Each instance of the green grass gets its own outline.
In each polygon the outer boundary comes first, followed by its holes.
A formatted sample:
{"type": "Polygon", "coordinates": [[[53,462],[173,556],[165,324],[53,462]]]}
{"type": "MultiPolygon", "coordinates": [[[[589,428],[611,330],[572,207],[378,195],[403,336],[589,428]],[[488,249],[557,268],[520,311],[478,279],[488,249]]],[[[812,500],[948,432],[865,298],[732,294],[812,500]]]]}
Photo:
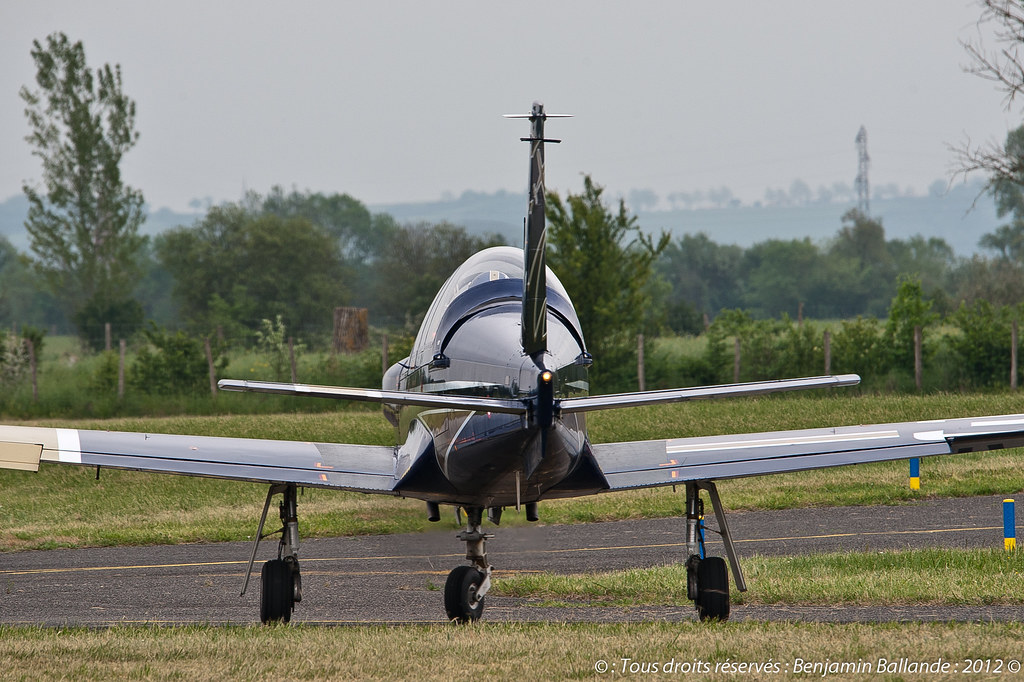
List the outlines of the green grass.
{"type": "MultiPolygon", "coordinates": [[[[220,392],[212,399],[204,375],[202,383],[194,393],[172,394],[152,394],[135,385],[132,374],[137,350],[142,342],[136,339],[129,343],[126,355],[126,384],[124,398],[117,397],[117,348],[109,354],[84,350],[79,340],[69,336],[46,337],[38,368],[38,400],[33,400],[30,380],[26,374],[20,381],[6,386],[0,398],[0,414],[6,419],[79,418],[109,418],[119,416],[152,416],[194,414],[262,414],[282,412],[337,411],[341,405],[336,401],[315,399],[303,401],[288,397],[267,395],[257,396],[220,392]]],[[[379,387],[381,372],[380,346],[374,346],[361,353],[353,355],[333,355],[327,352],[297,352],[297,377],[300,382],[369,387],[379,387]]],[[[228,352],[229,365],[220,375],[231,378],[267,380],[289,380],[287,356],[282,356],[284,364],[275,369],[270,355],[251,350],[233,349],[228,352]]],[[[395,339],[395,352],[401,352],[403,341],[395,339]]]]}
{"type": "MultiPolygon", "coordinates": [[[[1024,658],[1024,625],[981,623],[822,624],[745,622],[708,625],[691,622],[581,625],[480,623],[471,627],[426,626],[337,628],[295,627],[130,627],[105,629],[0,627],[0,658],[7,663],[0,678],[20,680],[77,679],[400,679],[447,680],[457,676],[489,679],[620,679],[623,666],[672,662],[707,662],[712,672],[699,677],[712,680],[821,678],[822,674],[793,674],[796,660],[820,663],[944,659],[962,667],[966,658],[1005,663],[1024,658]],[[720,671],[726,663],[780,663],[780,674],[742,674],[720,671]],[[597,660],[617,666],[614,673],[596,674],[597,660]]],[[[97,483],[91,470],[49,465],[36,474],[0,471],[0,542],[6,549],[246,538],[253,534],[265,486],[105,470],[97,483]]],[[[803,558],[754,558],[743,562],[753,590],[744,597],[746,603],[909,603],[1009,603],[1021,603],[1020,558],[999,552],[931,552],[803,558]]],[[[1024,400],[1014,394],[904,397],[801,397],[700,403],[595,414],[590,421],[595,440],[607,441],[891,421],[1024,411],[1024,400]]],[[[922,495],[972,495],[991,490],[1007,494],[1024,489],[1018,451],[929,459],[923,463],[924,492],[907,491],[905,462],[726,482],[721,487],[727,507],[770,508],[789,505],[865,503],[913,499],[922,495]]],[[[391,443],[392,431],[376,411],[309,414],[45,422],[78,427],[374,443],[391,443]]],[[[304,536],[412,530],[428,527],[419,502],[314,490],[299,499],[304,536]]],[[[680,496],[664,489],[541,504],[543,523],[680,514],[680,496]]],[[[591,588],[587,601],[636,603],[676,594],[681,580],[669,567],[626,579],[599,577],[605,596],[591,588]],[[633,590],[626,598],[614,590],[633,590]]],[[[565,601],[579,584],[535,597],[565,601]]],[[[510,579],[503,579],[496,589],[507,590],[510,579]]]]}
{"type": "Polygon", "coordinates": [[[184,627],[180,628],[122,627],[108,629],[0,627],[0,656],[5,662],[2,678],[13,680],[105,680],[112,679],[253,680],[276,679],[325,680],[395,679],[402,680],[500,679],[504,680],[653,679],[761,680],[822,679],[822,672],[810,673],[812,665],[859,664],[859,674],[834,675],[836,679],[963,679],[969,661],[980,660],[981,675],[967,675],[968,679],[1003,679],[1023,659],[1024,625],[982,623],[938,624],[815,624],[746,622],[708,625],[692,623],[572,624],[478,624],[471,627],[431,626],[336,628],[300,627],[184,627]],[[949,662],[946,674],[887,675],[877,665],[897,665],[902,657],[914,662],[949,662]],[[597,672],[606,663],[610,671],[597,672]],[[688,666],[700,666],[695,674],[688,666]]]}
{"type": "MultiPolygon", "coordinates": [[[[248,539],[252,534],[267,491],[264,485],[105,470],[96,482],[94,470],[45,464],[37,474],[0,470],[0,547],[6,550],[125,544],[145,544],[248,539]]],[[[1006,393],[986,395],[870,396],[807,395],[741,400],[705,401],[667,406],[595,413],[589,418],[591,437],[600,442],[682,436],[1016,412],[1024,410],[1022,397],[1006,393]]],[[[727,509],[773,509],[814,505],[897,503],[932,496],[1010,495],[1024,490],[1024,475],[1018,450],[927,459],[922,464],[922,492],[909,491],[905,461],[722,482],[720,489],[727,509]]],[[[377,411],[339,411],[308,414],[245,415],[30,422],[84,428],[377,444],[393,444],[394,431],[377,411]]],[[[300,499],[301,532],[307,537],[454,529],[454,514],[443,514],[441,524],[426,523],[423,505],[415,500],[308,489],[300,499]]],[[[680,516],[683,496],[662,488],[545,502],[539,507],[543,524],[680,516]]],[[[503,518],[503,525],[526,523],[510,509],[503,518]]]]}
{"type": "MultiPolygon", "coordinates": [[[[1024,554],[993,549],[979,550],[954,550],[937,548],[891,552],[818,554],[783,557],[756,556],[742,559],[749,586],[747,593],[732,592],[733,603],[807,605],[1024,605],[1024,554]]],[[[690,605],[686,592],[687,575],[684,564],[593,574],[562,575],[539,573],[524,573],[495,581],[494,594],[532,599],[543,605],[570,602],[578,604],[631,606],[646,605],[690,605]]]]}

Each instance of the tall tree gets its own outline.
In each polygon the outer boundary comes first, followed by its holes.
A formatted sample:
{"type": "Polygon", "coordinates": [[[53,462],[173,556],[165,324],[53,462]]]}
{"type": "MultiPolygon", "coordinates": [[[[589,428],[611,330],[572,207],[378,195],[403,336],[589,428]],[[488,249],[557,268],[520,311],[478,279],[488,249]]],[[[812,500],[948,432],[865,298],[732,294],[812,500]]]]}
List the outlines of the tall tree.
{"type": "Polygon", "coordinates": [[[287,327],[306,335],[329,331],[334,307],[347,302],[347,274],[335,239],[323,229],[302,217],[285,217],[262,211],[259,196],[250,195],[240,204],[227,204],[211,208],[204,218],[191,227],[179,227],[161,234],[156,240],[156,253],[162,265],[174,278],[173,292],[182,315],[193,328],[207,333],[220,324],[231,335],[257,330],[262,319],[273,319],[280,314],[287,327]]]}
{"type": "Polygon", "coordinates": [[[643,329],[649,293],[647,283],[653,273],[654,262],[669,243],[669,234],[663,233],[656,239],[639,229],[636,217],[627,213],[625,203],[620,200],[617,212],[605,205],[602,196],[604,189],[585,176],[583,193],[569,194],[564,201],[554,191],[547,194],[548,244],[548,262],[574,301],[588,346],[595,358],[594,380],[603,390],[611,387],[617,374],[632,375],[633,366],[629,359],[635,345],[634,336],[643,329]]]}
{"type": "MultiPolygon", "coordinates": [[[[710,239],[705,231],[694,234],[685,234],[667,246],[657,262],[657,271],[671,285],[669,320],[670,325],[676,332],[685,330],[678,325],[677,311],[691,307],[699,313],[706,313],[712,316],[724,308],[735,308],[741,306],[740,289],[740,266],[745,251],[738,245],[720,245],[710,239]]],[[[685,329],[693,332],[701,329],[685,329]]]]}
{"type": "MultiPolygon", "coordinates": [[[[987,47],[979,42],[961,42],[971,61],[966,70],[994,83],[1005,95],[1004,103],[1007,110],[1012,107],[1016,99],[1024,93],[1024,0],[977,0],[982,10],[978,24],[992,27],[992,38],[998,47],[987,47]]],[[[965,174],[980,171],[988,175],[986,189],[992,190],[1000,183],[1024,184],[1024,156],[1008,144],[1004,147],[991,143],[976,147],[969,140],[956,149],[960,172],[965,174]]]]}
{"type": "Polygon", "coordinates": [[[82,42],[71,43],[62,32],[48,36],[45,46],[34,40],[32,54],[36,69],[37,91],[24,87],[19,91],[32,132],[26,138],[43,164],[43,187],[22,186],[30,204],[26,224],[37,269],[44,275],[53,293],[67,305],[69,313],[81,333],[107,315],[141,323],[141,307],[128,296],[138,278],[137,258],[145,240],[137,231],[143,219],[143,195],[122,182],[120,167],[122,156],[136,144],[139,135],[135,128],[135,102],[123,93],[120,66],[105,65],[94,73],[88,68],[82,42]]]}
{"type": "Polygon", "coordinates": [[[387,247],[379,249],[370,268],[370,281],[375,287],[370,301],[372,313],[388,326],[401,326],[404,321],[415,322],[427,311],[433,297],[459,264],[478,251],[488,247],[504,244],[504,239],[498,235],[470,236],[463,227],[444,222],[437,224],[422,223],[398,227],[387,247]]]}
{"type": "MultiPolygon", "coordinates": [[[[1021,182],[1024,178],[996,177],[989,184],[989,192],[996,201],[997,215],[1001,218],[1011,216],[1011,222],[1001,226],[994,232],[983,235],[978,242],[980,246],[996,251],[1000,258],[1015,262],[1024,261],[1024,186],[1021,182]]],[[[1024,125],[1008,133],[1003,150],[1007,158],[1024,158],[1024,125]]]]}

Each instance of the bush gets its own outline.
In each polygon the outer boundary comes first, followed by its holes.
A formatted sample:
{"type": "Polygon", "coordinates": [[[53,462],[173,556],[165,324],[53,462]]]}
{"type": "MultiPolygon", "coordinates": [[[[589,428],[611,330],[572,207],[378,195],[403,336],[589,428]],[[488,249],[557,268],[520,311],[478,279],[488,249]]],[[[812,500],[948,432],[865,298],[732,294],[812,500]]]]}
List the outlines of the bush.
{"type": "Polygon", "coordinates": [[[831,342],[832,358],[832,370],[836,373],[858,373],[864,378],[881,376],[889,372],[891,356],[886,349],[882,336],[882,327],[876,318],[864,318],[859,316],[854,320],[842,320],[840,331],[834,334],[831,342]]]}
{"type": "Polygon", "coordinates": [[[93,350],[103,350],[105,346],[105,325],[110,322],[112,338],[114,342],[122,338],[127,339],[133,336],[142,328],[145,316],[142,306],[137,300],[131,299],[109,302],[103,302],[94,298],[73,316],[73,321],[83,341],[93,350]]]}
{"type": "Polygon", "coordinates": [[[1011,352],[1011,329],[1013,310],[1007,306],[994,307],[987,301],[979,300],[969,307],[964,303],[947,319],[959,330],[959,334],[946,335],[946,340],[954,353],[962,384],[975,387],[989,387],[1007,384],[1011,352]]]}
{"type": "MultiPolygon", "coordinates": [[[[153,394],[198,394],[209,389],[209,372],[203,342],[180,331],[172,334],[151,324],[150,328],[144,331],[148,344],[138,351],[129,375],[129,384],[142,392],[153,394]]],[[[215,359],[215,371],[221,372],[228,366],[228,358],[218,350],[215,359]]]]}

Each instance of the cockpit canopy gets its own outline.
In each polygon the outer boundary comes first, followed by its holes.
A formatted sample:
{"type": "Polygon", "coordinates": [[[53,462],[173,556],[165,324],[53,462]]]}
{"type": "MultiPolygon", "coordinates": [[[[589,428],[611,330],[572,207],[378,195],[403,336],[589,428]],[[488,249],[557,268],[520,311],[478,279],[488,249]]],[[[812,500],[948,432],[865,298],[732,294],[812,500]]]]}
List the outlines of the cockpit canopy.
{"type": "MultiPolygon", "coordinates": [[[[523,300],[523,250],[506,246],[486,249],[473,255],[458,268],[440,289],[425,317],[414,346],[413,357],[417,364],[439,352],[446,337],[465,317],[481,307],[500,301],[523,300]]],[[[582,347],[582,338],[576,313],[563,286],[551,270],[546,269],[548,308],[568,323],[582,347]]]]}

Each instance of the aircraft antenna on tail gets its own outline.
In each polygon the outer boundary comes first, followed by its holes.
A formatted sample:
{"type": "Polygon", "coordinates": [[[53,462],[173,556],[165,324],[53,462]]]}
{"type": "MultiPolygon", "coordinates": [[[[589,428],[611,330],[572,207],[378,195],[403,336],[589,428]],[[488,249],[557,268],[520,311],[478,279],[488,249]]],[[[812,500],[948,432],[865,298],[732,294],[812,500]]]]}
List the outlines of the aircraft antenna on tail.
{"type": "Polygon", "coordinates": [[[530,137],[520,139],[530,143],[529,201],[524,233],[524,285],[522,319],[522,344],[525,353],[531,357],[540,369],[544,369],[543,356],[547,349],[546,261],[545,256],[546,242],[544,164],[544,142],[557,143],[561,141],[544,137],[544,123],[547,118],[571,116],[564,114],[546,114],[542,103],[535,101],[530,114],[508,114],[506,118],[529,118],[531,125],[530,137]]]}

